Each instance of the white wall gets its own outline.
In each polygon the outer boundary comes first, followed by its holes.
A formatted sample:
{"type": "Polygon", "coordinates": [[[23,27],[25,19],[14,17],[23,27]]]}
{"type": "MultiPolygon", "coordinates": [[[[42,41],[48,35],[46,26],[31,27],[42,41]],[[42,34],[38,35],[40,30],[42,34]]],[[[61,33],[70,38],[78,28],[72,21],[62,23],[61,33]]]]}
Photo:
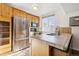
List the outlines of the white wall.
{"type": "Polygon", "coordinates": [[[69,21],[67,16],[64,10],[60,4],[58,6],[60,7],[58,9],[55,13],[57,21],[57,24],[62,27],[66,27],[69,26],[69,21]]]}
{"type": "MultiPolygon", "coordinates": [[[[72,38],[73,42],[73,47],[72,48],[79,51],[79,27],[72,27],[73,39],[72,38]]],[[[75,11],[75,12],[68,13],[67,16],[70,17],[75,16],[79,16],[79,11],[75,11]]]]}
{"type": "Polygon", "coordinates": [[[79,27],[72,27],[73,38],[72,39],[72,49],[78,50],[79,52],[79,27]]]}
{"type": "Polygon", "coordinates": [[[79,16],[79,11],[74,11],[76,12],[67,13],[68,17],[77,16],[79,16]]]}

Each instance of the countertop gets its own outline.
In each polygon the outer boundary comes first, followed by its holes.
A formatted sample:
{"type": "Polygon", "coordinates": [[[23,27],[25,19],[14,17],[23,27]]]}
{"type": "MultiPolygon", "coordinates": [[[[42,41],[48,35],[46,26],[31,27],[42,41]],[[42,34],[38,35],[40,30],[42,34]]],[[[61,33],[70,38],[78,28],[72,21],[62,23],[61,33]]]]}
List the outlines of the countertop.
{"type": "Polygon", "coordinates": [[[72,36],[71,34],[66,34],[56,35],[52,35],[40,34],[42,35],[37,35],[30,37],[33,38],[38,39],[43,41],[47,43],[49,45],[62,50],[65,51],[67,50],[68,46],[72,36]]]}

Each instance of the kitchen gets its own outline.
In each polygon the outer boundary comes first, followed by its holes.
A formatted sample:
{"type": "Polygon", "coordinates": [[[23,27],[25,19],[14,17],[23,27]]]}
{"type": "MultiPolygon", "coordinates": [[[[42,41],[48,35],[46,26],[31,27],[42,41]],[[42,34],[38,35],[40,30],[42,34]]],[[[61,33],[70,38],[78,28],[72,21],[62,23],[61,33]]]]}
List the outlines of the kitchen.
{"type": "MultiPolygon", "coordinates": [[[[0,55],[5,55],[3,56],[7,55],[18,56],[22,55],[27,56],[68,56],[79,55],[79,54],[75,53],[71,53],[76,50],[78,53],[78,42],[77,40],[79,39],[77,34],[75,30],[79,31],[77,30],[79,29],[74,29],[75,26],[76,28],[79,24],[78,25],[78,21],[79,20],[75,21],[71,21],[75,19],[79,12],[74,12],[79,10],[78,8],[79,4],[71,3],[68,4],[64,3],[5,3],[7,4],[3,3],[0,3],[0,28],[1,26],[0,31],[0,55]],[[75,33],[76,36],[75,37],[77,36],[77,39],[73,38],[75,33]]],[[[78,19],[78,16],[77,18],[78,19]]]]}

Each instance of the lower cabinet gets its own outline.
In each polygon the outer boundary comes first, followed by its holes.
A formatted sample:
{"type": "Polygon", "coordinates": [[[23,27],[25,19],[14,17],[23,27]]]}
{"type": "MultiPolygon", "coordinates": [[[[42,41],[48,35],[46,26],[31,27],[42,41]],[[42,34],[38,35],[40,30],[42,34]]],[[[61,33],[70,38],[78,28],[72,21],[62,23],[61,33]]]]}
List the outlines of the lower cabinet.
{"type": "Polygon", "coordinates": [[[49,47],[46,43],[41,41],[42,40],[32,38],[32,42],[31,46],[32,44],[31,48],[32,52],[31,50],[32,53],[32,56],[48,56],[49,54],[49,47]]]}
{"type": "Polygon", "coordinates": [[[69,52],[66,52],[53,47],[49,46],[50,51],[49,49],[49,55],[52,56],[68,56],[69,54],[69,52]]]}
{"type": "Polygon", "coordinates": [[[12,45],[9,44],[5,45],[1,47],[0,48],[0,55],[4,54],[10,51],[11,51],[11,46],[12,45]]]}
{"type": "Polygon", "coordinates": [[[53,47],[48,45],[47,43],[38,39],[36,39],[32,38],[31,41],[31,55],[34,56],[68,56],[69,54],[69,52],[66,52],[53,47]]]}

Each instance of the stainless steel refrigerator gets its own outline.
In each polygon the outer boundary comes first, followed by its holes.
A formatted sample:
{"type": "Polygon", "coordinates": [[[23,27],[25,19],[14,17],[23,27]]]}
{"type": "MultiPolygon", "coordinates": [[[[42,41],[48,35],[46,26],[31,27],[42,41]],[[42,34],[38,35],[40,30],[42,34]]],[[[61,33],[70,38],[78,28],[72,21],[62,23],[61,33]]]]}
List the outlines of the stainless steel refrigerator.
{"type": "Polygon", "coordinates": [[[25,19],[27,18],[23,18],[16,16],[15,15],[12,19],[12,30],[13,28],[12,33],[12,50],[14,51],[18,51],[26,48],[29,47],[29,25],[27,20],[25,19]]]}

